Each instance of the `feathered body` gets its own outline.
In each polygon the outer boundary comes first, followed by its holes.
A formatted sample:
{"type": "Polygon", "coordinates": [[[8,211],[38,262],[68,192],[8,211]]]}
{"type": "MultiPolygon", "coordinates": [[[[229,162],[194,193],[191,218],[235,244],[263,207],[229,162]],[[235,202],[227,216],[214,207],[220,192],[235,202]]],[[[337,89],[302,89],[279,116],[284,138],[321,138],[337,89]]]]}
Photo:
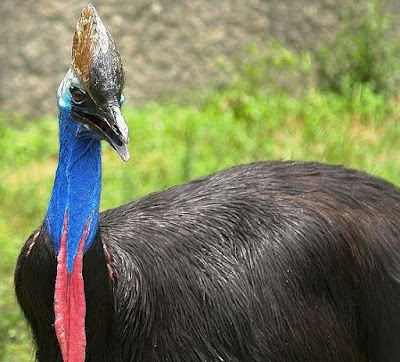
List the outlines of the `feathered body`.
{"type": "MultiPolygon", "coordinates": [[[[279,163],[257,163],[233,168],[160,193],[155,193],[126,205],[101,214],[100,229],[92,246],[85,256],[83,272],[87,307],[86,327],[88,339],[87,361],[194,361],[393,361],[400,358],[400,284],[400,192],[390,184],[362,173],[343,168],[319,164],[279,163]]],[[[54,315],[52,309],[56,263],[48,237],[42,228],[37,236],[31,236],[19,259],[16,280],[19,300],[32,327],[38,346],[38,356],[40,361],[56,361],[60,354],[52,326],[54,315]]]]}
{"type": "Polygon", "coordinates": [[[239,166],[143,198],[126,205],[100,214],[101,166],[100,139],[106,140],[126,162],[129,158],[127,127],[121,112],[124,77],[122,63],[111,36],[92,5],[83,10],[74,35],[71,67],[61,83],[57,95],[59,109],[60,139],[59,162],[50,203],[42,225],[27,241],[18,259],[15,276],[16,296],[33,332],[39,361],[81,362],[85,361],[186,362],[349,361],[400,361],[400,191],[385,181],[341,167],[312,163],[274,162],[239,166]]]}

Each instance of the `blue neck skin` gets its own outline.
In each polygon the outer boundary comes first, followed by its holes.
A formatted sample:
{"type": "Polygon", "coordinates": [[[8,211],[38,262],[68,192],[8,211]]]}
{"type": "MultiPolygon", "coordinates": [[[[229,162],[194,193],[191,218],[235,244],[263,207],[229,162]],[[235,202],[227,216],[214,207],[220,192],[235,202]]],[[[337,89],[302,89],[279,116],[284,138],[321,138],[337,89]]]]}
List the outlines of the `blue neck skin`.
{"type": "Polygon", "coordinates": [[[60,107],[59,121],[60,129],[60,143],[59,162],[52,194],[45,219],[45,225],[57,256],[59,252],[65,212],[68,212],[67,238],[67,270],[71,274],[79,243],[84,233],[85,227],[90,226],[84,250],[86,252],[94,240],[99,225],[99,209],[101,185],[101,154],[100,141],[91,137],[90,133],[79,123],[73,120],[70,111],[70,104],[65,107],[60,107]]]}

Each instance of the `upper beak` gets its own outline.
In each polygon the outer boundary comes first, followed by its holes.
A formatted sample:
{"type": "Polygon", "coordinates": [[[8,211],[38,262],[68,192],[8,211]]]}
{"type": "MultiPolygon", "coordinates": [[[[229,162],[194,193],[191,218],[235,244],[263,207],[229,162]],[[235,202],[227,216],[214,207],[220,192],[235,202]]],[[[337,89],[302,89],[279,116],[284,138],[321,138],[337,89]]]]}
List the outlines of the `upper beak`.
{"type": "Polygon", "coordinates": [[[127,162],[130,158],[129,151],[127,145],[129,140],[129,136],[128,127],[124,118],[122,115],[121,110],[119,105],[114,105],[107,108],[109,112],[106,112],[106,118],[108,122],[112,127],[113,133],[116,137],[107,137],[105,138],[109,143],[117,152],[123,161],[127,162]]]}

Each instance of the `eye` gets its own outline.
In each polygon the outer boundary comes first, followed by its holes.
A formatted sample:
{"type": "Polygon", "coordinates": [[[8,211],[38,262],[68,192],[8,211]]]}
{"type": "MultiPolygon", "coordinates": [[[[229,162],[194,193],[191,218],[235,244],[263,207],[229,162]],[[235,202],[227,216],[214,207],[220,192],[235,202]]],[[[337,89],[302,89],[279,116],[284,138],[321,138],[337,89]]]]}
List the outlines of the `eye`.
{"type": "Polygon", "coordinates": [[[72,87],[71,89],[70,87],[70,92],[73,99],[74,103],[78,105],[82,104],[85,100],[86,99],[86,95],[83,91],[76,87],[72,87]]]}
{"type": "Polygon", "coordinates": [[[120,101],[120,105],[122,105],[123,104],[125,100],[125,96],[122,94],[121,93],[120,101]]]}

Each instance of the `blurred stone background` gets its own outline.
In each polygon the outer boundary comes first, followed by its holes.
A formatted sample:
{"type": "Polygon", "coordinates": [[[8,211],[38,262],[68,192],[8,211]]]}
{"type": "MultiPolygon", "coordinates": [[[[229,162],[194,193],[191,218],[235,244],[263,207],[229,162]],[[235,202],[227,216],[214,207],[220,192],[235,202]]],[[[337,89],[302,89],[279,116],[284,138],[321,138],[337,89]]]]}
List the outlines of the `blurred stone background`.
{"type": "MultiPolygon", "coordinates": [[[[199,0],[185,1],[117,0],[113,1],[93,1],[94,5],[114,37],[125,65],[127,77],[125,94],[128,106],[140,105],[148,101],[161,101],[172,96],[183,96],[191,90],[203,89],[215,84],[229,83],[230,71],[235,61],[244,55],[249,44],[263,46],[273,37],[290,50],[315,52],[323,45],[330,41],[338,28],[342,11],[351,0],[199,0]]],[[[55,96],[58,85],[69,66],[72,36],[80,12],[85,3],[81,1],[68,1],[0,0],[0,110],[8,110],[32,118],[45,114],[56,114],[55,96]]],[[[394,10],[399,8],[400,0],[390,2],[394,10]]]]}

